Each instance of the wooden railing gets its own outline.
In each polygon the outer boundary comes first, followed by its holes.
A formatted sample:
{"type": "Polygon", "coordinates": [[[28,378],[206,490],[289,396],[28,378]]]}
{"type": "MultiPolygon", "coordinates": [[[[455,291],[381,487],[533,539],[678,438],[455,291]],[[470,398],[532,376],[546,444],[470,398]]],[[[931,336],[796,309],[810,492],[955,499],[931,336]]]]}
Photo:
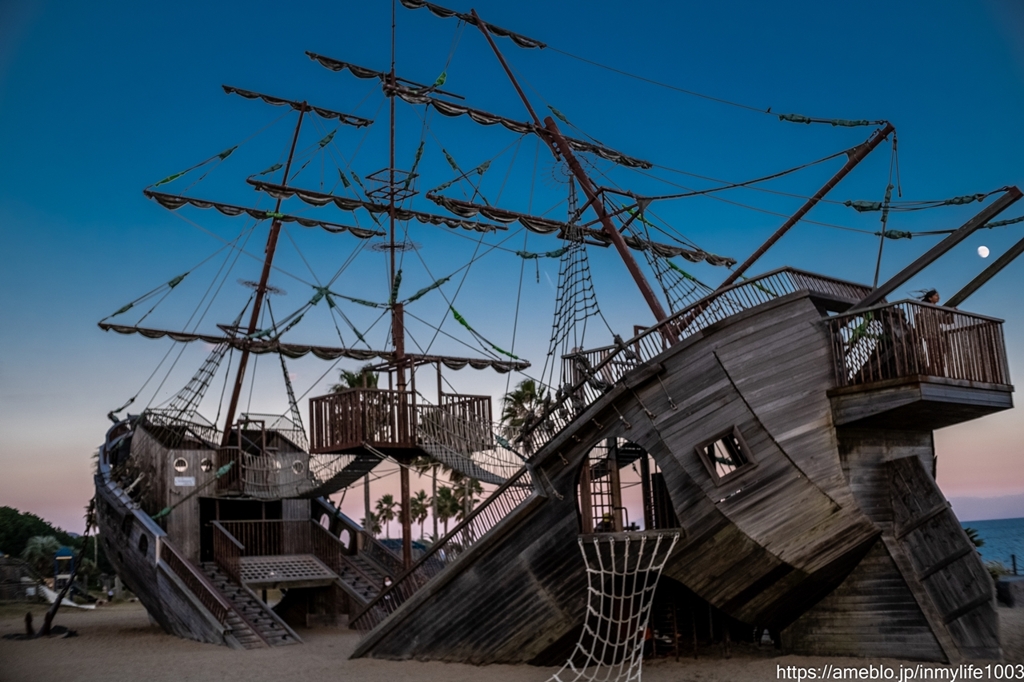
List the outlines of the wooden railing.
{"type": "Polygon", "coordinates": [[[386,547],[378,540],[361,526],[350,519],[338,509],[319,498],[313,502],[319,504],[321,510],[329,515],[344,528],[353,534],[354,548],[348,551],[353,554],[359,552],[368,558],[384,571],[387,575],[396,576],[404,572],[404,565],[400,557],[386,547]]]}
{"type": "Polygon", "coordinates": [[[161,543],[160,558],[183,582],[186,586],[210,612],[219,623],[226,625],[228,616],[232,610],[231,606],[210,581],[189,562],[164,538],[161,543]]]}
{"type": "Polygon", "coordinates": [[[241,573],[240,560],[244,552],[244,546],[226,530],[220,522],[215,521],[211,524],[213,528],[213,549],[214,559],[218,566],[237,584],[241,584],[241,573]]]}
{"type": "Polygon", "coordinates": [[[491,397],[487,395],[466,395],[442,393],[440,406],[444,412],[462,420],[485,423],[489,425],[492,421],[491,397]]]}
{"type": "Polygon", "coordinates": [[[828,322],[832,340],[836,385],[842,387],[915,376],[926,376],[1004,385],[1009,384],[1009,374],[1001,320],[914,301],[901,301],[831,318],[828,322]]]}
{"type": "Polygon", "coordinates": [[[525,425],[517,440],[528,455],[534,453],[546,442],[570,423],[580,413],[606,393],[618,379],[631,370],[661,354],[670,344],[679,342],[722,320],[789,294],[804,290],[852,304],[866,296],[872,290],[868,287],[791,268],[781,268],[755,278],[736,283],[714,292],[622,343],[595,350],[582,351],[564,356],[563,363],[570,368],[549,407],[536,419],[525,425]]]}
{"type": "Polygon", "coordinates": [[[375,447],[415,447],[416,396],[414,392],[379,389],[353,388],[339,393],[335,393],[310,399],[310,451],[314,453],[335,452],[355,447],[365,443],[375,447]]]}
{"type": "Polygon", "coordinates": [[[430,580],[436,576],[535,493],[535,489],[529,469],[524,467],[497,490],[449,533],[435,544],[406,571],[399,576],[389,588],[383,591],[359,613],[350,620],[350,626],[364,632],[371,630],[386,618],[430,580]]]}

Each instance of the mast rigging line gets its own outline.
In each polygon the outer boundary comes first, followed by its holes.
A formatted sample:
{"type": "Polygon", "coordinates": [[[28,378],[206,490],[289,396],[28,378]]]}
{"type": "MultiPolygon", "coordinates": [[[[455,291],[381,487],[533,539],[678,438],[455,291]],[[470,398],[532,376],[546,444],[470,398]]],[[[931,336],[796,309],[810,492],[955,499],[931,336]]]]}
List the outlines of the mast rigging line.
{"type": "Polygon", "coordinates": [[[659,87],[706,100],[761,114],[778,117],[780,121],[785,121],[808,124],[813,123],[826,123],[835,126],[851,127],[858,126],[885,125],[888,121],[882,120],[855,120],[831,119],[808,117],[795,114],[779,114],[772,111],[772,107],[763,108],[748,105],[694,91],[612,67],[548,45],[547,48],[552,51],[588,64],[603,69],[659,87]]]}

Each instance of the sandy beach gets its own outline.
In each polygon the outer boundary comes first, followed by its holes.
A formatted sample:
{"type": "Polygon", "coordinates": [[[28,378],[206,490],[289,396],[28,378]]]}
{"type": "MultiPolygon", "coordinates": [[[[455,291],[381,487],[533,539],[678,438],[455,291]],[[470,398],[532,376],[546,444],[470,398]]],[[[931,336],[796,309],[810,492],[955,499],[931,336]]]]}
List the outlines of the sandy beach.
{"type": "MultiPolygon", "coordinates": [[[[135,602],[100,607],[93,611],[61,610],[55,622],[77,631],[78,637],[22,641],[0,640],[0,682],[143,680],[150,682],[193,680],[251,681],[256,680],[378,680],[444,682],[477,682],[482,679],[500,682],[544,682],[558,669],[527,666],[477,666],[431,662],[348,659],[360,636],[347,628],[316,628],[299,630],[305,644],[271,649],[240,651],[178,639],[152,625],[143,607],[135,602]]],[[[901,665],[917,665],[897,660],[781,656],[774,649],[734,645],[728,658],[720,648],[703,650],[696,660],[689,651],[678,662],[672,657],[644,661],[643,678],[651,682],[698,680],[702,682],[756,682],[779,679],[779,666],[851,666],[886,665],[898,671],[901,665]]],[[[1004,663],[1024,663],[1024,609],[999,608],[1004,663]]],[[[0,634],[21,632],[26,606],[10,604],[0,607],[0,634]]],[[[41,623],[45,611],[40,605],[31,607],[36,624],[41,623]]]]}

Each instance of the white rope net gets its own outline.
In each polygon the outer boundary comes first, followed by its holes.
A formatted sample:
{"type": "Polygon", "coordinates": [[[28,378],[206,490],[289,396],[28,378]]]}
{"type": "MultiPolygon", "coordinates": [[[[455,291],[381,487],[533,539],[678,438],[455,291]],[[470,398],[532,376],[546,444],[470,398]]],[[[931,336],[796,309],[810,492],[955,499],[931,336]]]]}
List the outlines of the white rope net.
{"type": "Polygon", "coordinates": [[[659,532],[580,535],[578,541],[587,566],[588,594],[587,607],[583,630],[574,650],[566,664],[550,680],[556,682],[640,682],[644,644],[654,593],[666,562],[679,537],[679,532],[659,532]]]}

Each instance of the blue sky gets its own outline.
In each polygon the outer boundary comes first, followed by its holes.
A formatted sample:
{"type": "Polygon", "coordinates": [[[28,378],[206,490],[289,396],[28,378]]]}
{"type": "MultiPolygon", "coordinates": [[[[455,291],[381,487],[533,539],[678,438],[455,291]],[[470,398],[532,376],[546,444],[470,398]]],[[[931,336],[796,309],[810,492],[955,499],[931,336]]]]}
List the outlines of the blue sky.
{"type": "MultiPolygon", "coordinates": [[[[0,338],[0,451],[7,470],[0,482],[0,503],[34,511],[74,531],[90,492],[89,455],[103,436],[105,413],[136,393],[168,350],[170,342],[106,335],[94,323],[143,293],[190,269],[239,235],[243,223],[192,208],[173,214],[142,197],[142,188],[247,139],[240,149],[187,193],[250,206],[258,199],[243,179],[280,159],[296,118],[277,108],[223,94],[224,83],[375,118],[369,133],[339,128],[328,154],[311,155],[296,185],[331,190],[339,163],[363,176],[386,166],[386,105],[375,82],[325,70],[304,56],[305,49],[384,71],[390,62],[389,2],[307,4],[297,8],[269,2],[176,4],[17,2],[0,3],[0,223],[4,244],[0,338]]],[[[1024,184],[1024,7],[1013,0],[938,2],[503,3],[492,0],[475,5],[485,19],[549,43],[551,50],[523,50],[498,41],[537,108],[557,107],[582,134],[659,166],[652,175],[700,190],[713,184],[678,171],[738,182],[813,161],[864,141],[872,129],[790,124],[760,110],[831,118],[892,120],[898,130],[903,199],[938,199],[1024,184]],[[754,109],[713,102],[588,65],[565,53],[754,109]]],[[[443,293],[486,338],[542,366],[547,345],[558,261],[525,264],[507,251],[493,250],[460,272],[477,248],[473,237],[415,224],[409,238],[422,247],[402,265],[406,294],[455,271],[443,293]]],[[[442,147],[465,169],[494,159],[481,185],[492,204],[563,218],[564,186],[544,149],[503,129],[432,115],[425,133],[421,109],[399,105],[399,166],[407,168],[421,138],[423,190],[452,178],[442,147]]],[[[464,95],[470,105],[524,121],[528,116],[475,28],[398,7],[398,74],[427,84],[446,71],[445,89],[464,95]]],[[[1023,421],[1015,410],[937,433],[941,484],[948,496],[1024,493],[1023,421]]],[[[706,251],[743,258],[802,203],[795,197],[739,189],[724,196],[758,211],[706,198],[654,204],[657,217],[706,251]]],[[[877,245],[878,216],[831,204],[816,207],[809,218],[852,230],[801,223],[754,267],[759,272],[786,264],[870,283],[877,245]]],[[[288,293],[272,300],[283,316],[309,299],[313,279],[329,280],[357,245],[355,239],[291,227],[271,282],[288,293]]],[[[1024,373],[1024,319],[1017,295],[1024,281],[1024,263],[1015,263],[963,307],[1005,319],[1012,376],[1024,373]]],[[[997,255],[1024,234],[1019,226],[978,234],[897,293],[934,285],[948,297],[984,267],[975,250],[984,243],[997,255]]],[[[624,335],[651,319],[613,252],[591,253],[596,292],[611,326],[624,335]]],[[[223,250],[170,294],[146,323],[182,325],[215,275],[223,250]]],[[[884,144],[830,195],[830,199],[882,199],[891,150],[884,144]]],[[[343,293],[380,302],[387,297],[382,255],[372,254],[346,269],[336,282],[343,293]]],[[[257,278],[259,265],[243,255],[202,325],[231,321],[248,294],[235,280],[257,278]]],[[[978,209],[978,205],[894,215],[889,228],[919,231],[956,228],[978,209]]],[[[189,346],[163,385],[165,363],[134,406],[165,400],[190,377],[206,351],[189,346]]],[[[806,197],[842,163],[834,160],[766,186],[806,197]]],[[[936,242],[934,237],[886,243],[881,275],[889,276],[936,242]]],[[[655,194],[678,191],[670,185],[600,163],[591,169],[609,181],[655,194]]],[[[253,393],[252,410],[283,410],[279,373],[263,371],[253,393]]],[[[294,332],[296,340],[337,343],[334,323],[320,307],[294,332]]],[[[327,365],[305,359],[290,366],[298,392],[316,395],[337,373],[317,383],[327,365]]],[[[465,370],[451,379],[460,390],[501,395],[506,378],[465,370]]],[[[441,335],[431,349],[462,355],[483,353],[449,317],[442,328],[473,349],[441,335]]],[[[433,294],[409,311],[436,325],[446,314],[445,298],[433,294]]],[[[503,247],[543,252],[560,247],[558,241],[515,233],[503,247]]],[[[298,149],[314,147],[335,125],[314,120],[305,125],[298,149]]],[[[699,264],[691,271],[713,286],[726,271],[699,264]]],[[[364,331],[378,314],[358,307],[346,313],[364,331]]],[[[409,331],[425,347],[433,332],[413,319],[409,331]]],[[[379,322],[366,337],[381,346],[387,327],[379,322]]],[[[246,249],[261,254],[265,224],[246,249]]],[[[182,192],[202,170],[166,187],[182,192]]],[[[601,325],[590,344],[603,346],[609,335],[601,325]]],[[[310,216],[315,210],[296,203],[284,209],[310,216]]],[[[1014,206],[1003,217],[1021,216],[1024,206],[1014,206]]],[[[479,253],[504,238],[486,238],[479,253]]],[[[339,212],[324,219],[352,222],[339,212]]],[[[417,198],[422,210],[440,210],[417,198]]]]}

